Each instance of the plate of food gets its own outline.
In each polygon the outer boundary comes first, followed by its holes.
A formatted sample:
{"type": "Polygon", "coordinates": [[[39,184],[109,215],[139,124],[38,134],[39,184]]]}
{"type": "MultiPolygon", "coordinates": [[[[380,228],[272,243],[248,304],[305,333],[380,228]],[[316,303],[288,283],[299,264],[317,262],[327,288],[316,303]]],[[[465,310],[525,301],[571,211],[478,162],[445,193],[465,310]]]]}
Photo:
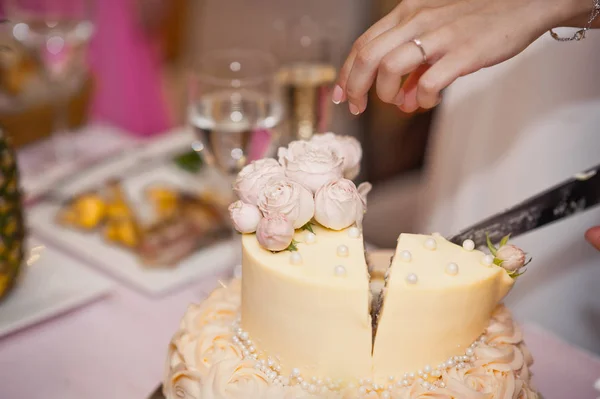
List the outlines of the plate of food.
{"type": "Polygon", "coordinates": [[[101,166],[93,171],[85,171],[32,208],[29,213],[29,225],[36,232],[93,264],[100,266],[115,276],[147,293],[159,294],[176,288],[208,274],[233,266],[236,253],[230,249],[231,232],[219,198],[212,189],[215,178],[209,171],[199,170],[200,163],[182,149],[174,155],[162,156],[156,153],[152,161],[142,165],[129,162],[125,168],[119,160],[101,166]]]}

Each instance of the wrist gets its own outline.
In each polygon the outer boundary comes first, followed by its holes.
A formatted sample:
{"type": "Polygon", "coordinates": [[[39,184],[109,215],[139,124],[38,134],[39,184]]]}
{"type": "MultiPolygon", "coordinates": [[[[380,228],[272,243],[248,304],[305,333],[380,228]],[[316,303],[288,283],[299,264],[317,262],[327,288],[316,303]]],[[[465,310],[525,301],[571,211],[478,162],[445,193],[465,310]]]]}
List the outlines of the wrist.
{"type": "MultiPolygon", "coordinates": [[[[595,3],[591,0],[562,0],[557,3],[557,14],[552,28],[565,27],[581,28],[587,25],[595,3]]],[[[600,22],[600,21],[593,21],[595,22],[592,27],[598,27],[600,22]]]]}

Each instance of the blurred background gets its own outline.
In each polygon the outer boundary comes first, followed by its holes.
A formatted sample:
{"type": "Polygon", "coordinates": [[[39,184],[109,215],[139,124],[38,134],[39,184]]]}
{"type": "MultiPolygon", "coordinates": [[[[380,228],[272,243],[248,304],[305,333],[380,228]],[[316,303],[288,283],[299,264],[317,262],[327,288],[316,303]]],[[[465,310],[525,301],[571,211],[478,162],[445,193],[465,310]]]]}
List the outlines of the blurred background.
{"type": "MultiPolygon", "coordinates": [[[[397,5],[397,0],[0,0],[0,191],[0,357],[18,365],[0,373],[0,397],[32,399],[38,392],[24,384],[32,370],[27,353],[42,353],[32,368],[45,376],[46,397],[112,397],[136,397],[159,383],[166,345],[187,304],[202,300],[218,279],[230,278],[239,262],[239,243],[232,239],[226,207],[232,199],[231,182],[240,169],[254,159],[273,156],[278,146],[327,131],[356,137],[364,147],[360,180],[374,184],[364,225],[365,240],[371,247],[394,248],[399,232],[455,232],[543,190],[599,162],[600,79],[560,79],[556,76],[595,76],[600,65],[595,32],[578,45],[560,47],[543,38],[513,60],[461,80],[452,86],[438,109],[407,114],[380,102],[372,92],[366,112],[358,117],[331,102],[331,91],[340,66],[357,36],[397,5]],[[84,379],[69,380],[87,366],[94,371],[84,379]],[[64,318],[51,318],[89,304],[64,318]],[[127,382],[114,387],[106,381],[127,382]]],[[[535,255],[531,270],[507,300],[520,319],[534,321],[572,343],[600,354],[600,297],[594,294],[600,281],[595,254],[581,237],[598,211],[515,241],[535,255]]],[[[559,370],[549,361],[538,366],[548,388],[571,364],[591,364],[586,371],[600,370],[600,362],[535,328],[527,328],[537,360],[550,345],[565,367],[559,370]]]]}

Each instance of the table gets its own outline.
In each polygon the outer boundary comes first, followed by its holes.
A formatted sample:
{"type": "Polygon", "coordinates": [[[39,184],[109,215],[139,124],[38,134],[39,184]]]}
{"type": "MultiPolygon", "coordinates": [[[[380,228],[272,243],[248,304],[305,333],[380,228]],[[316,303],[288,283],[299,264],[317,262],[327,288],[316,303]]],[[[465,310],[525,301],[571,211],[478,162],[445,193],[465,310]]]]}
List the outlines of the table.
{"type": "MultiPolygon", "coordinates": [[[[119,283],[112,295],[100,301],[0,339],[0,399],[145,399],[161,380],[167,345],[189,303],[201,301],[225,276],[215,275],[186,287],[173,294],[159,298],[149,298],[119,283]]],[[[524,329],[527,343],[535,359],[533,370],[536,385],[546,399],[593,398],[600,396],[593,388],[594,381],[600,377],[600,359],[569,345],[535,325],[525,324],[524,329]]]]}

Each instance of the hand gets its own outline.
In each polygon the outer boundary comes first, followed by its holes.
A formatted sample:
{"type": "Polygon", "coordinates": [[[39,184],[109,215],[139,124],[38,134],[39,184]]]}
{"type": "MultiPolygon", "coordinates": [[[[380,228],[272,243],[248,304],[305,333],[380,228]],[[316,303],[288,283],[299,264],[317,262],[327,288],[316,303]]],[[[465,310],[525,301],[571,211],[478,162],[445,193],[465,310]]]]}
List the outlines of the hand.
{"type": "Polygon", "coordinates": [[[441,101],[440,92],[459,77],[499,63],[515,56],[550,28],[570,24],[590,15],[592,0],[403,0],[393,11],[375,24],[357,39],[341,70],[338,83],[333,92],[333,102],[338,103],[348,100],[351,113],[356,115],[366,110],[368,89],[375,83],[378,97],[385,102],[396,105],[405,112],[412,112],[420,108],[432,108],[441,101]],[[411,41],[416,38],[420,40],[427,57],[427,63],[423,64],[423,55],[417,45],[411,41]]]}
{"type": "Polygon", "coordinates": [[[596,227],[591,228],[586,232],[585,236],[589,243],[593,246],[598,250],[600,251],[600,226],[596,226],[596,227]]]}

